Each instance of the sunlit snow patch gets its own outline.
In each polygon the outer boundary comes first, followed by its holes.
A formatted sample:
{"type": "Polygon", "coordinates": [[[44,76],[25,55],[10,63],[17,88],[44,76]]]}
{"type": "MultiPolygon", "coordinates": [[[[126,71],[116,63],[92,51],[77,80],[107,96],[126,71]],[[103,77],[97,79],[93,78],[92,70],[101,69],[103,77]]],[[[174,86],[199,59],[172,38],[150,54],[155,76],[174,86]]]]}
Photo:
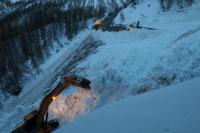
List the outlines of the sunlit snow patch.
{"type": "Polygon", "coordinates": [[[74,91],[74,94],[70,95],[64,95],[62,94],[61,96],[57,97],[56,101],[55,101],[50,105],[49,112],[49,119],[58,119],[62,125],[63,122],[64,123],[69,122],[83,115],[90,110],[95,107],[96,104],[95,104],[98,99],[94,92],[91,90],[85,90],[80,88],[76,91],[74,91]]]}

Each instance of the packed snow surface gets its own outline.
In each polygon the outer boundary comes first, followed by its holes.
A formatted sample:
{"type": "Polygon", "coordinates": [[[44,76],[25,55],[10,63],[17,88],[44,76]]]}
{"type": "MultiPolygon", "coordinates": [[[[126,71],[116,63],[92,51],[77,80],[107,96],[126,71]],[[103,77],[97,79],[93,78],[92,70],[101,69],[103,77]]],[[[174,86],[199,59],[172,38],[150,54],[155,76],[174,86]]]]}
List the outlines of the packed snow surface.
{"type": "Polygon", "coordinates": [[[179,84],[168,87],[162,89],[139,95],[128,98],[105,106],[87,115],[81,119],[66,125],[54,132],[57,133],[63,133],[67,132],[80,133],[133,133],[193,133],[198,133],[200,130],[199,122],[200,124],[200,96],[199,98],[200,90],[200,78],[198,78],[179,84]]]}

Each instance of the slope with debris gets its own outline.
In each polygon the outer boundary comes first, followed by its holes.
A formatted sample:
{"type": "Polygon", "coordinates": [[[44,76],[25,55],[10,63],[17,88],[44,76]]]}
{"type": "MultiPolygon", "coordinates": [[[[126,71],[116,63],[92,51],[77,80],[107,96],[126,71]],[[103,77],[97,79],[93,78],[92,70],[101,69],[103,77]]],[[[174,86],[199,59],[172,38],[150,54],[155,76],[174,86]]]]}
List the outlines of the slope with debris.
{"type": "MultiPolygon", "coordinates": [[[[122,11],[126,17],[124,24],[133,22],[136,20],[140,20],[142,25],[149,27],[154,27],[160,30],[133,29],[132,31],[112,32],[100,32],[102,31],[93,32],[93,36],[103,41],[105,45],[98,48],[98,52],[92,55],[72,70],[73,73],[89,78],[93,81],[93,88],[98,98],[93,104],[97,107],[95,108],[92,105],[90,111],[109,103],[119,100],[131,95],[135,95],[174,84],[200,76],[200,62],[199,64],[200,52],[197,50],[200,46],[198,37],[200,34],[198,31],[200,19],[198,12],[200,11],[199,7],[194,4],[192,8],[186,8],[181,11],[174,10],[167,12],[160,12],[159,3],[154,1],[149,0],[137,6],[136,9],[129,7],[122,11]],[[187,36],[185,34],[197,28],[197,30],[187,36]],[[179,41],[173,42],[178,38],[182,37],[179,41]],[[144,14],[147,18],[142,18],[144,14]],[[152,5],[150,7],[146,6],[150,4],[152,5]],[[192,20],[187,18],[196,18],[192,20]],[[129,17],[133,14],[133,18],[129,17]],[[143,9],[150,8],[147,10],[143,9]]],[[[115,22],[120,22],[119,15],[115,22]]],[[[54,108],[51,108],[52,112],[54,112],[54,108]]],[[[63,101],[61,99],[58,103],[63,101]]],[[[62,104],[61,108],[63,108],[62,104]]]]}

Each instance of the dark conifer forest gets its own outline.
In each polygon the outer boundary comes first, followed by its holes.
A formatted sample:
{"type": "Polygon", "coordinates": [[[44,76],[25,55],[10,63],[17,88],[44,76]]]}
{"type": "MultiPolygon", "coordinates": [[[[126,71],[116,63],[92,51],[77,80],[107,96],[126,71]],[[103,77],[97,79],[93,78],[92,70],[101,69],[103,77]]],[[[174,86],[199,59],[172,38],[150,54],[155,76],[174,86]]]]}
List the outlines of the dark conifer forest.
{"type": "MultiPolygon", "coordinates": [[[[16,7],[11,13],[1,16],[0,23],[0,83],[1,87],[0,88],[4,90],[14,94],[18,94],[21,89],[22,84],[21,81],[24,73],[29,73],[30,64],[37,72],[39,63],[43,62],[44,56],[48,55],[49,48],[53,47],[52,45],[52,41],[58,39],[59,35],[65,34],[70,40],[81,30],[87,27],[86,21],[91,18],[99,18],[103,16],[105,12],[105,6],[104,1],[99,1],[97,8],[94,5],[94,1],[92,0],[86,5],[84,0],[54,0],[52,1],[35,1],[23,2],[12,5],[14,7],[16,4],[16,7]]],[[[6,4],[9,5],[9,3],[6,4]]]]}

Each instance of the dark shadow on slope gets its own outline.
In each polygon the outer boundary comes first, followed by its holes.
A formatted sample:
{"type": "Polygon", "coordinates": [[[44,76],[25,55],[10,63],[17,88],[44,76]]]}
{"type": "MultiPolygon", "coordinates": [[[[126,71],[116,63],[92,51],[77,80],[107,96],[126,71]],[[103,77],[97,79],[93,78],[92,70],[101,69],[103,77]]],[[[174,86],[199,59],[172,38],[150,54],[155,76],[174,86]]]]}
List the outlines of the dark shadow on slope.
{"type": "Polygon", "coordinates": [[[96,49],[100,46],[104,45],[104,44],[101,40],[97,40],[91,35],[87,37],[81,44],[79,48],[74,51],[74,52],[71,56],[65,69],[64,70],[64,74],[73,73],[73,69],[75,69],[78,64],[83,61],[87,59],[87,57],[96,52],[97,52],[96,49]]]}
{"type": "Polygon", "coordinates": [[[172,42],[175,43],[176,43],[181,40],[199,31],[200,31],[200,27],[197,28],[193,29],[192,29],[180,35],[177,39],[172,42]]]}
{"type": "MultiPolygon", "coordinates": [[[[46,88],[51,89],[49,88],[53,88],[56,81],[60,76],[73,75],[76,71],[76,67],[77,65],[85,60],[91,55],[97,52],[97,48],[105,44],[103,43],[105,42],[100,41],[102,40],[97,40],[94,36],[90,35],[82,42],[81,42],[80,46],[72,52],[72,54],[61,64],[59,68],[57,68],[57,71],[55,75],[51,80],[46,88]]],[[[48,89],[47,92],[49,91],[48,89]]]]}

